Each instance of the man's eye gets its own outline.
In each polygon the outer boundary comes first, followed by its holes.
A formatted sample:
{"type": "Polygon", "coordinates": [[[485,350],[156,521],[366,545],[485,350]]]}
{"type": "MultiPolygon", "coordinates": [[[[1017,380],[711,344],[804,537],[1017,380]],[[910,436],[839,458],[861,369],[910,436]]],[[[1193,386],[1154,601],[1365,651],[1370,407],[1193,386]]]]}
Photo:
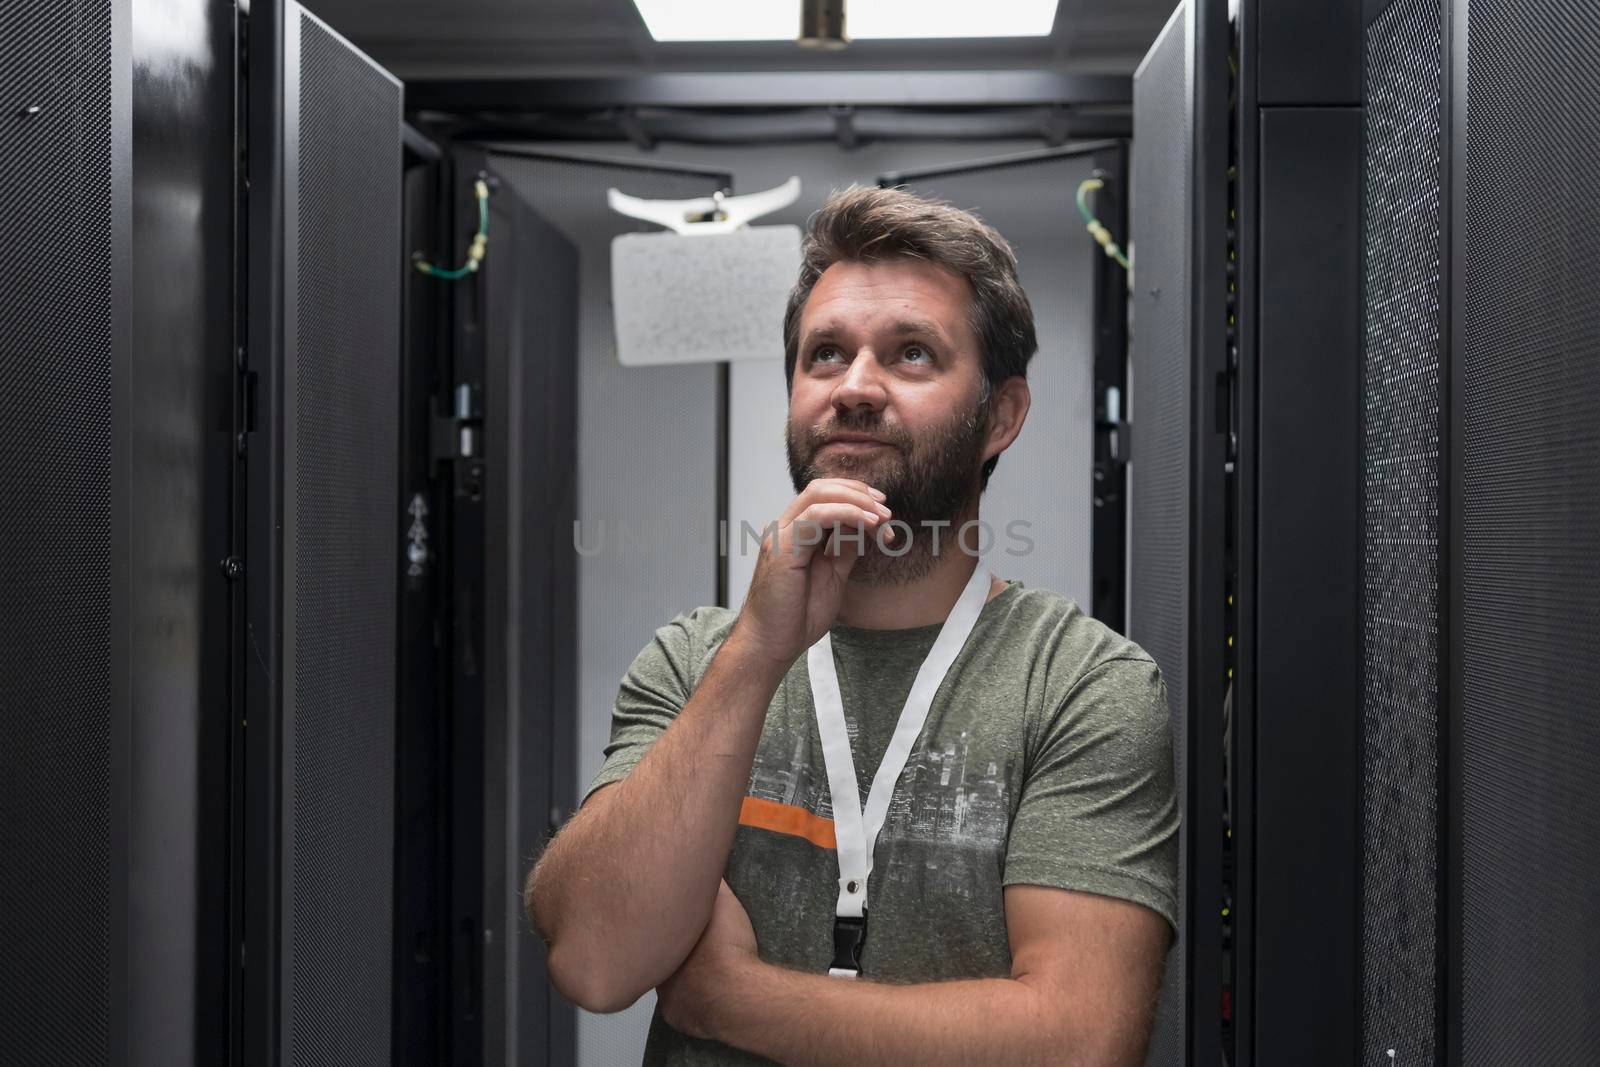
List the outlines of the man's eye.
{"type": "Polygon", "coordinates": [[[905,357],[911,359],[915,362],[930,362],[932,358],[932,353],[922,346],[918,345],[910,345],[905,350],[905,357]]]}
{"type": "Polygon", "coordinates": [[[835,356],[839,354],[837,349],[832,347],[824,347],[817,349],[813,354],[812,359],[812,363],[828,361],[830,357],[835,356]]]}

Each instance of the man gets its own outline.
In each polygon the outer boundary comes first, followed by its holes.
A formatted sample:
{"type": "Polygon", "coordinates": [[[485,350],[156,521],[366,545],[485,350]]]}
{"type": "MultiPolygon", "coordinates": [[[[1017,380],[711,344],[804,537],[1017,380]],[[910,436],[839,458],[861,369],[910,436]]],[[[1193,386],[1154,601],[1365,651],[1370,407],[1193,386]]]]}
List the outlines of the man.
{"type": "Polygon", "coordinates": [[[1031,312],[1006,241],[972,215],[895,190],[853,189],[833,195],[814,218],[785,323],[789,463],[797,495],[767,536],[741,611],[701,607],[660,628],[621,682],[606,761],[580,811],[548,848],[528,882],[528,908],[547,945],[556,988],[589,1011],[620,1011],[654,986],[660,995],[644,1058],[648,1064],[831,1063],[1141,1064],[1174,922],[1177,820],[1168,711],[1158,668],[1145,653],[1056,594],[993,577],[974,556],[979,498],[999,455],[1017,438],[1030,405],[1025,369],[1037,346],[1031,312]]]}

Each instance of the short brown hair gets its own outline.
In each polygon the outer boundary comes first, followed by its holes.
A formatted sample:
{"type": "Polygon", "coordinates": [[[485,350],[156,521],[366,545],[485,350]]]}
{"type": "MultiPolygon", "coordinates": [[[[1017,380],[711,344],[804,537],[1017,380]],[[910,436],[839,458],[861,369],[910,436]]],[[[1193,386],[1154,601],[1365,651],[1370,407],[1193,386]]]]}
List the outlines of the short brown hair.
{"type": "MultiPolygon", "coordinates": [[[[900,189],[855,186],[832,193],[809,221],[798,281],[789,296],[784,323],[786,389],[790,390],[797,361],[800,317],[819,276],[835,263],[920,259],[964,277],[973,292],[970,320],[981,349],[984,403],[1000,383],[1013,376],[1026,376],[1027,364],[1038,349],[1032,307],[1019,281],[1016,257],[1006,239],[975,215],[937,200],[920,197],[900,189]]],[[[998,455],[985,462],[981,477],[985,484],[998,459],[998,455]]]]}

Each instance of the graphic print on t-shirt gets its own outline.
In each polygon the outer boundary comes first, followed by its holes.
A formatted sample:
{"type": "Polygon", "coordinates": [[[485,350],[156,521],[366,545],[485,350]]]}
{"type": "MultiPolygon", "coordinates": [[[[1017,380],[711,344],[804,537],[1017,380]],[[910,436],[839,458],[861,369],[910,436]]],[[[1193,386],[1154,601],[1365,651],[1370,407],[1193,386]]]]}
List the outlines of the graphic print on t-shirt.
{"type": "MultiPolygon", "coordinates": [[[[912,845],[901,854],[921,857],[920,865],[895,864],[880,872],[892,884],[905,884],[965,897],[971,889],[973,863],[993,863],[1007,836],[1010,808],[1009,775],[1012,768],[973,750],[968,731],[962,730],[958,737],[915,748],[895,788],[879,840],[879,848],[912,845]]],[[[740,820],[742,825],[805,838],[820,848],[834,849],[832,797],[825,774],[813,770],[805,735],[799,735],[791,746],[763,745],[756,755],[740,820]]],[[[846,721],[853,748],[859,749],[854,718],[846,721]]]]}

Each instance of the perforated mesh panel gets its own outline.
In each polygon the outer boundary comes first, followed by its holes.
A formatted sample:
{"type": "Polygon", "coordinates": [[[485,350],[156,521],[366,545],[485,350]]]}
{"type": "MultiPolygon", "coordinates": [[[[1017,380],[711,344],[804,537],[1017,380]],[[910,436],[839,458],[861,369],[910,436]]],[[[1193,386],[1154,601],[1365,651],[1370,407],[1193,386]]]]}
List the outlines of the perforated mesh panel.
{"type": "Polygon", "coordinates": [[[21,1064],[101,1064],[109,1062],[111,715],[111,297],[112,7],[108,0],[11,0],[0,6],[0,320],[0,589],[6,593],[0,616],[0,1061],[21,1064]]]}
{"type": "Polygon", "coordinates": [[[1600,852],[1595,846],[1600,818],[1600,491],[1600,199],[1595,194],[1600,152],[1600,29],[1591,0],[1473,0],[1470,9],[1465,188],[1464,347],[1457,355],[1464,393],[1463,698],[1463,1062],[1469,1065],[1594,1063],[1600,1060],[1600,1012],[1595,1008],[1600,950],[1600,852]]]}
{"type": "MultiPolygon", "coordinates": [[[[1145,648],[1160,666],[1172,710],[1178,795],[1185,820],[1188,770],[1184,759],[1187,698],[1190,516],[1190,419],[1189,266],[1192,202],[1188,48],[1182,11],[1170,22],[1134,81],[1134,123],[1140,135],[1134,140],[1130,208],[1137,269],[1130,351],[1131,479],[1132,508],[1129,636],[1145,648]]],[[[1183,1016],[1185,943],[1181,938],[1171,951],[1148,1063],[1172,1066],[1186,1062],[1183,1016]]],[[[1187,929],[1184,903],[1188,872],[1187,845],[1180,845],[1179,893],[1180,929],[1187,929]]]]}
{"type": "Polygon", "coordinates": [[[1363,460],[1364,507],[1363,602],[1364,751],[1362,984],[1364,1062],[1385,1062],[1389,1048],[1409,1062],[1433,1062],[1435,1037],[1438,709],[1441,290],[1441,75],[1442,17],[1439,0],[1400,0],[1370,26],[1367,33],[1366,144],[1364,213],[1365,313],[1363,460]]]}
{"type": "Polygon", "coordinates": [[[308,16],[299,19],[300,47],[295,247],[296,275],[290,279],[297,305],[291,335],[294,493],[285,506],[293,511],[293,632],[293,752],[290,926],[289,1053],[294,1064],[387,1065],[390,1053],[394,726],[399,342],[400,90],[398,84],[308,16]]]}

